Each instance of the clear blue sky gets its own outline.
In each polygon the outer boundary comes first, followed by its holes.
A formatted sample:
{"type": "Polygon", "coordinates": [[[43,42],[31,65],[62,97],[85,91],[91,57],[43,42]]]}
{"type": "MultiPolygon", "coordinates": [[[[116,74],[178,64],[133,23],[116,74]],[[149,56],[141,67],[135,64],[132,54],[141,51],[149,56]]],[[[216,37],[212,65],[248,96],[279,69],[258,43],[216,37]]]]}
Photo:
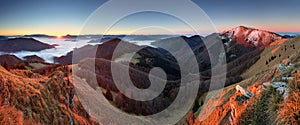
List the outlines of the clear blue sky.
{"type": "MultiPolygon", "coordinates": [[[[0,0],[0,35],[12,35],[35,34],[63,35],[70,34],[76,34],[79,32],[81,27],[92,12],[106,2],[105,0],[0,0]]],[[[300,0],[241,0],[195,0],[193,1],[206,12],[219,31],[232,28],[236,26],[243,25],[278,32],[300,32],[300,15],[299,17],[300,9],[300,0]]],[[[119,26],[120,28],[118,33],[122,34],[122,29],[134,26],[143,26],[143,24],[147,24],[155,22],[155,24],[171,26],[175,29],[175,32],[182,33],[189,33],[174,21],[174,23],[169,24],[165,24],[165,22],[170,22],[170,18],[155,14],[148,14],[144,13],[130,18],[119,26]],[[134,23],[130,23],[134,20],[134,23]]],[[[186,13],[189,14],[198,14],[196,13],[186,13]]],[[[179,9],[182,5],[178,5],[179,9]]]]}

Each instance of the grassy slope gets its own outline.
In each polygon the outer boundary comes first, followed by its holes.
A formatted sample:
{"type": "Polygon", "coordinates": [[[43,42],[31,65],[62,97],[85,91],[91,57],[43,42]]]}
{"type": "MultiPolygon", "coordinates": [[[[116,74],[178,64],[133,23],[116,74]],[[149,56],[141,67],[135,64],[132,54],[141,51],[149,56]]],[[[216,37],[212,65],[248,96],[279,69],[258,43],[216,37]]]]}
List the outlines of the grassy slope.
{"type": "MultiPolygon", "coordinates": [[[[209,109],[209,106],[214,103],[218,105],[217,106],[205,121],[200,122],[197,114],[196,117],[196,124],[229,124],[229,120],[228,117],[232,111],[229,108],[231,98],[236,98],[240,93],[236,92],[234,87],[238,84],[247,88],[251,93],[257,93],[257,91],[263,82],[270,81],[275,77],[280,77],[276,71],[276,67],[279,63],[283,63],[285,59],[288,60],[292,63],[298,65],[300,64],[300,50],[297,48],[300,48],[300,37],[295,38],[287,40],[286,42],[279,44],[274,44],[266,48],[261,54],[261,58],[242,75],[244,80],[236,84],[226,87],[222,93],[213,98],[208,101],[206,106],[200,108],[205,112],[206,109],[209,109]],[[276,55],[276,58],[270,61],[270,58],[276,55]],[[265,62],[268,61],[268,64],[265,62]]],[[[287,122],[290,123],[297,121],[297,117],[295,121],[289,120],[288,115],[282,115],[295,110],[298,111],[300,107],[299,98],[296,97],[300,95],[299,94],[298,90],[293,89],[289,94],[288,101],[283,104],[282,97],[272,90],[268,90],[262,93],[257,94],[255,97],[245,102],[248,102],[240,106],[239,109],[240,114],[236,123],[237,124],[257,124],[260,122],[269,123],[271,124],[276,122],[277,123],[281,122],[283,124],[287,122]],[[286,112],[284,113],[278,113],[280,112],[286,112]]],[[[294,84],[299,85],[300,81],[290,81],[289,85],[294,84]]]]}
{"type": "Polygon", "coordinates": [[[16,124],[22,124],[22,122],[30,124],[72,124],[70,123],[79,124],[97,124],[94,120],[89,117],[74,94],[73,87],[72,83],[70,83],[67,71],[62,69],[54,72],[48,76],[42,76],[34,73],[28,70],[12,70],[8,71],[0,66],[0,89],[3,90],[0,94],[0,120],[3,124],[7,123],[12,122],[16,124]]]}
{"type": "Polygon", "coordinates": [[[273,45],[270,46],[265,49],[261,54],[261,58],[252,66],[244,73],[242,75],[243,78],[248,78],[259,73],[267,70],[271,68],[275,65],[280,63],[281,62],[285,59],[289,59],[293,58],[294,55],[299,55],[300,51],[300,37],[298,37],[296,38],[287,40],[287,41],[281,44],[273,45]],[[272,56],[276,56],[276,59],[269,61],[269,60],[272,56]],[[273,50],[279,48],[275,53],[272,53],[273,50]],[[291,45],[293,45],[296,47],[291,47],[291,45]],[[265,63],[268,61],[268,64],[265,63]],[[286,51],[285,49],[286,47],[286,51]],[[280,58],[279,56],[280,54],[280,58]]]}

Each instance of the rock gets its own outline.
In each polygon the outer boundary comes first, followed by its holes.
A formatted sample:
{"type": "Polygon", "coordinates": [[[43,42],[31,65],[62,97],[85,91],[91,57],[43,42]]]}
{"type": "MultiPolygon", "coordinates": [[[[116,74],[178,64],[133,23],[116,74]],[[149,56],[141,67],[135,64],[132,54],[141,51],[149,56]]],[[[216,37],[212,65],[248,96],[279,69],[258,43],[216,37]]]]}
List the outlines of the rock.
{"type": "Polygon", "coordinates": [[[289,91],[288,88],[285,88],[285,92],[282,94],[284,98],[284,100],[286,100],[288,96],[289,91]]]}
{"type": "Polygon", "coordinates": [[[282,74],[286,72],[286,71],[294,65],[290,64],[288,65],[280,64],[277,66],[277,68],[280,72],[282,74]]]}
{"type": "Polygon", "coordinates": [[[237,112],[234,104],[230,103],[231,113],[232,118],[231,116],[233,122],[234,121],[235,121],[236,114],[237,112]]]}
{"type": "Polygon", "coordinates": [[[284,87],[280,87],[276,89],[282,96],[286,91],[286,88],[284,87]]]}
{"type": "Polygon", "coordinates": [[[284,59],[283,61],[282,59],[282,64],[285,65],[291,64],[290,63],[290,59],[284,59]]]}
{"type": "Polygon", "coordinates": [[[264,87],[268,87],[271,86],[276,89],[280,87],[287,87],[287,84],[284,82],[271,82],[273,83],[268,82],[264,82],[263,85],[264,87]]]}
{"type": "Polygon", "coordinates": [[[246,89],[239,85],[238,85],[235,87],[237,91],[239,91],[246,97],[251,98],[252,96],[252,94],[246,89]]]}
{"type": "Polygon", "coordinates": [[[281,94],[284,98],[285,100],[287,97],[288,92],[288,88],[286,87],[280,87],[275,90],[278,91],[280,95],[281,94]]]}
{"type": "Polygon", "coordinates": [[[287,84],[284,82],[275,82],[269,83],[271,82],[266,82],[262,84],[264,85],[263,86],[266,88],[271,86],[282,95],[283,95],[284,99],[285,98],[287,97],[287,93],[288,89],[287,84]]]}
{"type": "Polygon", "coordinates": [[[292,77],[282,77],[282,80],[292,80],[294,78],[292,77]]]}
{"type": "Polygon", "coordinates": [[[283,64],[279,64],[277,67],[277,68],[280,72],[282,74],[287,70],[285,66],[283,64]]]}
{"type": "Polygon", "coordinates": [[[281,87],[285,87],[286,89],[287,85],[285,82],[272,82],[271,85],[273,87],[277,89],[277,88],[281,87]]]}
{"type": "Polygon", "coordinates": [[[263,85],[264,89],[265,88],[270,86],[270,82],[264,82],[263,85]]]}

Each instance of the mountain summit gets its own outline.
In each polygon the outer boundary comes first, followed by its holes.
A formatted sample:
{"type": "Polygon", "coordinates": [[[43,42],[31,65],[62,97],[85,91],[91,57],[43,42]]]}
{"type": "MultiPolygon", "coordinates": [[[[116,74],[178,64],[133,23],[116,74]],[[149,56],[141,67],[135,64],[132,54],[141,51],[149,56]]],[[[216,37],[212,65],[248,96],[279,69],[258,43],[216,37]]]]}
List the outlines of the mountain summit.
{"type": "Polygon", "coordinates": [[[258,47],[270,44],[270,43],[278,40],[283,39],[283,37],[273,32],[263,30],[252,28],[247,27],[243,26],[239,26],[229,30],[225,31],[219,34],[222,36],[228,38],[237,42],[237,44],[242,44],[248,46],[253,46],[258,47]]]}

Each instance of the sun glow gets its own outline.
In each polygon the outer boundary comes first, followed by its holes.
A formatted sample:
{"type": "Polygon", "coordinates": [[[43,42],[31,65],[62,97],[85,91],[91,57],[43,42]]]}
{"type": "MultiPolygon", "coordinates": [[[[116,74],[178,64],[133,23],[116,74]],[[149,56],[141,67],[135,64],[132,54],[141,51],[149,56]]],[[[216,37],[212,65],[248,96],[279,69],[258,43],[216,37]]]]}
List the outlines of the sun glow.
{"type": "Polygon", "coordinates": [[[57,35],[56,38],[59,39],[63,37],[61,35],[57,35]]]}

